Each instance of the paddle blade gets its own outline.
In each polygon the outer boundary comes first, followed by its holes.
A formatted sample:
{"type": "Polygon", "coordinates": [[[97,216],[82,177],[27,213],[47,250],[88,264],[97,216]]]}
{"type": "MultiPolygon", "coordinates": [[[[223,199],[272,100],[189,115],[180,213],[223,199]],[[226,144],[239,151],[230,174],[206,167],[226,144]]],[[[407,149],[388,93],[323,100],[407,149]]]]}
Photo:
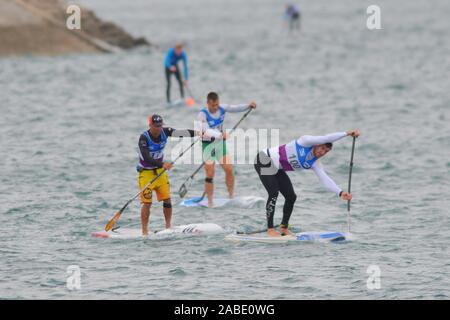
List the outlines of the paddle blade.
{"type": "Polygon", "coordinates": [[[191,97],[189,98],[187,98],[185,102],[187,106],[192,107],[195,105],[195,100],[191,97]]]}
{"type": "Polygon", "coordinates": [[[114,227],[115,223],[119,220],[122,213],[122,209],[121,211],[118,211],[109,221],[105,227],[105,231],[109,231],[114,227]]]}
{"type": "Polygon", "coordinates": [[[190,199],[193,201],[191,202],[197,203],[201,202],[205,197],[206,194],[205,193],[201,196],[196,198],[190,199]]]}
{"type": "Polygon", "coordinates": [[[178,193],[179,193],[180,198],[185,198],[183,197],[187,194],[187,190],[188,191],[186,186],[184,183],[180,188],[178,193]]]}

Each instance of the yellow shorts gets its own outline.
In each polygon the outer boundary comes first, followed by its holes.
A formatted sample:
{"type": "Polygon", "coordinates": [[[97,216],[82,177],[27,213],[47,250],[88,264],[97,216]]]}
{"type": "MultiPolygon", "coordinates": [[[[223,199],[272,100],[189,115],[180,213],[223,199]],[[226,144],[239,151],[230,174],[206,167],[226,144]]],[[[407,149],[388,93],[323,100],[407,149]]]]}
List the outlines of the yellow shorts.
{"type": "MultiPolygon", "coordinates": [[[[168,177],[167,172],[164,173],[142,192],[141,191],[140,197],[141,203],[146,203],[148,204],[152,203],[152,192],[155,191],[158,201],[162,201],[170,198],[170,185],[168,177]]],[[[164,169],[160,168],[155,170],[145,170],[139,173],[138,181],[138,185],[140,190],[148,183],[158,175],[158,174],[164,169]]]]}

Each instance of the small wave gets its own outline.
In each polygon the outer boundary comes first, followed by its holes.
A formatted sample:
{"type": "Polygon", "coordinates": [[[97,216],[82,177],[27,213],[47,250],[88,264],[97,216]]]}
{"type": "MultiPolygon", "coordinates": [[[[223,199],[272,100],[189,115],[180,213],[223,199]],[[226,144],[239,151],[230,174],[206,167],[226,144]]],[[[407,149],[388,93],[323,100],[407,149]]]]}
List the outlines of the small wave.
{"type": "Polygon", "coordinates": [[[220,247],[216,247],[214,248],[209,248],[205,251],[207,254],[216,255],[228,254],[228,251],[224,248],[220,247]]]}
{"type": "Polygon", "coordinates": [[[254,208],[259,206],[263,204],[265,204],[266,200],[264,198],[255,196],[247,196],[243,197],[238,197],[233,199],[230,203],[230,205],[234,207],[249,208],[254,208]]]}
{"type": "Polygon", "coordinates": [[[176,267],[176,268],[169,270],[169,273],[176,276],[184,276],[188,274],[180,267],[176,267]]]}

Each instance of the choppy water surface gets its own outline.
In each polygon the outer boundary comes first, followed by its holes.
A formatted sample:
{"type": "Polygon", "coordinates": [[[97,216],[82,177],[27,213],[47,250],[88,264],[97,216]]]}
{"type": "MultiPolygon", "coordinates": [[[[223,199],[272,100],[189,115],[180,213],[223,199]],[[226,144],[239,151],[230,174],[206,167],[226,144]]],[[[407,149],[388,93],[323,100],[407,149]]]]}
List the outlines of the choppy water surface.
{"type": "MultiPolygon", "coordinates": [[[[450,257],[449,184],[450,55],[448,1],[378,1],[382,9],[382,30],[370,31],[365,28],[367,1],[318,1],[303,3],[303,32],[289,37],[282,20],[283,2],[266,0],[238,1],[125,1],[82,1],[102,17],[117,22],[136,35],[146,37],[161,48],[108,55],[72,55],[61,57],[32,57],[0,59],[1,116],[0,121],[1,164],[0,169],[0,298],[92,299],[97,298],[177,299],[240,298],[311,299],[449,298],[450,257]],[[102,228],[110,215],[137,191],[135,166],[137,137],[146,127],[148,114],[155,112],[162,114],[169,125],[181,128],[190,127],[199,108],[164,109],[163,52],[174,40],[186,41],[190,61],[192,90],[201,98],[211,89],[220,92],[223,102],[236,103],[257,100],[259,108],[242,124],[242,128],[279,128],[281,143],[304,134],[320,134],[359,127],[364,133],[357,143],[353,183],[352,228],[357,240],[344,244],[236,245],[216,236],[155,241],[145,240],[111,241],[90,238],[90,233],[102,228]],[[66,267],[78,264],[82,273],[80,292],[66,289],[66,267]],[[381,289],[370,291],[366,286],[368,265],[378,265],[381,270],[381,289]]],[[[346,230],[346,205],[320,187],[313,173],[291,174],[298,196],[291,222],[299,230],[346,230]]],[[[254,229],[264,227],[264,203],[245,208],[230,207],[212,210],[175,207],[174,218],[175,225],[197,222],[214,222],[229,229],[254,229]]],[[[339,141],[323,162],[329,172],[341,186],[346,187],[351,139],[339,141]]],[[[237,193],[247,196],[266,196],[251,165],[236,166],[237,193]]],[[[124,214],[120,224],[139,227],[139,205],[136,201],[124,214]]],[[[185,165],[175,168],[170,176],[174,191],[195,167],[185,165]]],[[[159,229],[164,225],[160,205],[154,206],[150,228],[159,229]]],[[[217,194],[225,194],[222,172],[217,171],[217,194]]],[[[190,195],[199,195],[203,176],[199,175],[190,195]]],[[[225,121],[230,128],[240,115],[230,114],[225,121]]],[[[282,209],[279,205],[275,219],[279,221],[282,209]]]]}

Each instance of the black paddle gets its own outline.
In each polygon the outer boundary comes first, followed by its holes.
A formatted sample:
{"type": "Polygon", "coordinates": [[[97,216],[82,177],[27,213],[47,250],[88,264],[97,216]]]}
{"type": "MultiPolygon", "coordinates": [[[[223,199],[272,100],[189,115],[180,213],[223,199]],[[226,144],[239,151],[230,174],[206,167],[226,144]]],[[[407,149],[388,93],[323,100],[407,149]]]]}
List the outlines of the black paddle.
{"type": "MultiPolygon", "coordinates": [[[[348,193],[351,193],[351,181],[353,165],[353,161],[355,146],[356,137],[353,137],[352,148],[350,163],[349,170],[349,176],[348,189],[348,193]]],[[[350,234],[350,201],[352,200],[348,200],[347,204],[348,220],[348,231],[350,234]]]]}

